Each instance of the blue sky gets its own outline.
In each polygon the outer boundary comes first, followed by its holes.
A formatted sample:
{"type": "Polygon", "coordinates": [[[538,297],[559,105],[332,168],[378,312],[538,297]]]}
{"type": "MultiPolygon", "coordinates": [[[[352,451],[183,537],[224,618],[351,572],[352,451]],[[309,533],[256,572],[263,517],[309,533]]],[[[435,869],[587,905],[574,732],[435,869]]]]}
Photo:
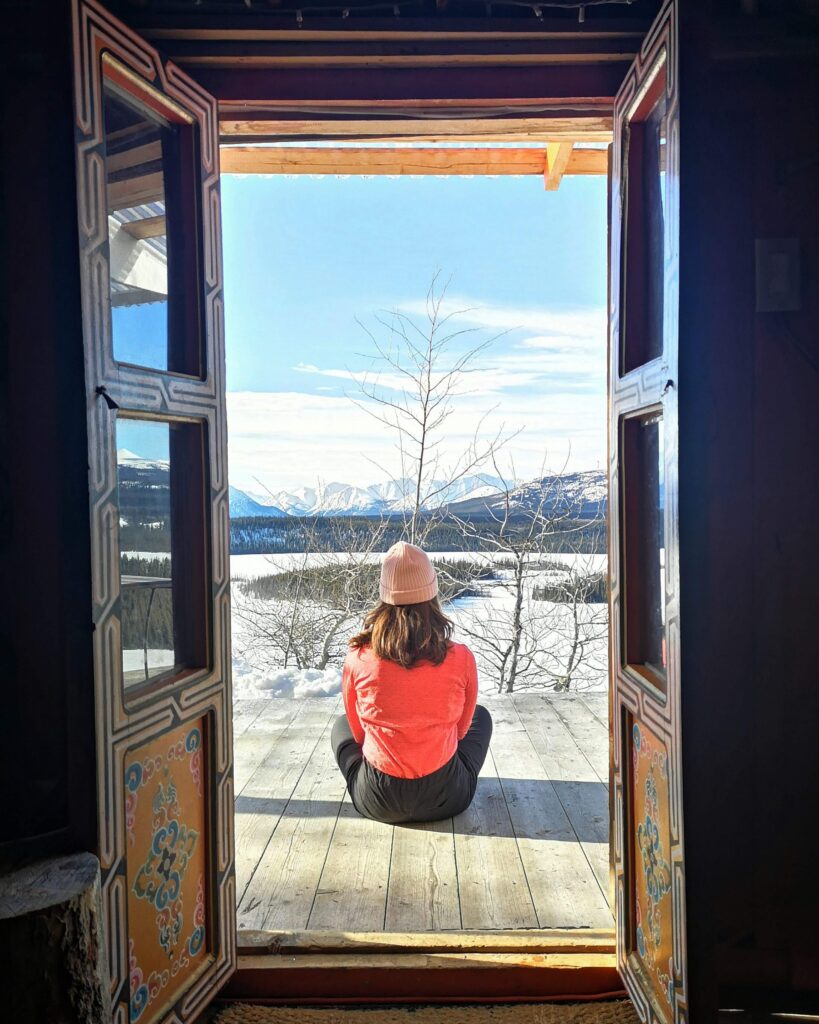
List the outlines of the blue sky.
{"type": "Polygon", "coordinates": [[[423,301],[436,270],[449,282],[446,302],[457,326],[474,329],[470,344],[504,333],[485,353],[450,421],[442,456],[454,458],[483,415],[486,429],[522,430],[508,448],[517,478],[536,476],[541,467],[595,468],[605,463],[606,295],[606,185],[604,177],[564,178],[558,193],[545,192],[540,178],[222,176],[230,476],[234,485],[259,492],[259,480],[274,492],[338,480],[366,486],[397,470],[392,437],[352,401],[361,374],[372,369],[372,344],[356,318],[373,327],[376,312],[397,309],[422,319],[423,301]]]}

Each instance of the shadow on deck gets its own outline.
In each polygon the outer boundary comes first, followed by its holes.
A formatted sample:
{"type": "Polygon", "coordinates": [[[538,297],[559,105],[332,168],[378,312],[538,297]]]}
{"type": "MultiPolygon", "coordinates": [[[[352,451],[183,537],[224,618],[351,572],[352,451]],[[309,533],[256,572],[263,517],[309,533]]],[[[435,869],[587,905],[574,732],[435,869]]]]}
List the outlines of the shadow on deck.
{"type": "Polygon", "coordinates": [[[237,701],[234,708],[238,928],[272,931],[425,932],[429,931],[609,928],[614,924],[608,903],[608,737],[606,696],[520,694],[481,699],[493,715],[495,733],[472,806],[456,818],[426,825],[388,826],[362,819],[352,807],[330,750],[329,730],[341,704],[335,699],[237,701]]]}

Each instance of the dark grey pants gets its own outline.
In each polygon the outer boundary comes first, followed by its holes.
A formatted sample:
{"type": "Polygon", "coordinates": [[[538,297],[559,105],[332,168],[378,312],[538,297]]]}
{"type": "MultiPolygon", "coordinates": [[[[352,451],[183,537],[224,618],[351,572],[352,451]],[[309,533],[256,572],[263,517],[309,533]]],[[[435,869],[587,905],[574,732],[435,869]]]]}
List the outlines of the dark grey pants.
{"type": "Polygon", "coordinates": [[[364,759],[361,746],[355,741],[345,714],[337,718],[332,729],[331,741],[337,763],[345,778],[354,808],[363,816],[389,824],[436,821],[456,815],[468,807],[474,795],[479,771],[486,757],[492,733],[492,717],[485,707],[477,705],[470,727],[450,761],[431,774],[415,779],[398,778],[381,772],[364,759]]]}

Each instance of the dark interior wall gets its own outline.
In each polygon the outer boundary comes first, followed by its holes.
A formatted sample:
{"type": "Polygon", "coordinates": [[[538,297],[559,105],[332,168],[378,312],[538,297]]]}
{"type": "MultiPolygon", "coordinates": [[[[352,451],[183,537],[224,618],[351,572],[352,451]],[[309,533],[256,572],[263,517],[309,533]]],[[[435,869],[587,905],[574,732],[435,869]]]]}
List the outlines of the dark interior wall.
{"type": "Polygon", "coordinates": [[[70,4],[41,1],[5,6],[0,115],[3,155],[0,161],[0,278],[2,282],[0,368],[0,651],[2,696],[0,737],[0,867],[37,854],[94,848],[93,687],[85,404],[76,216],[70,52],[70,4]]]}
{"type": "Polygon", "coordinates": [[[700,4],[682,4],[681,113],[680,460],[684,790],[690,981],[694,1021],[722,1006],[815,1010],[819,1004],[819,940],[816,925],[817,810],[819,802],[819,671],[817,667],[819,442],[819,62],[776,21],[767,22],[748,56],[737,56],[737,39],[700,4]],[[755,238],[799,238],[802,262],[800,311],[784,313],[755,312],[755,238]]]}
{"type": "MultiPolygon", "coordinates": [[[[710,17],[709,4],[683,1],[681,75],[680,467],[684,784],[691,1020],[710,1020],[715,1006],[768,1001],[783,1009],[819,1007],[815,819],[819,805],[819,672],[817,662],[819,454],[819,71],[810,56],[727,58],[724,27],[710,17]],[[786,315],[754,312],[754,238],[798,236],[802,253],[802,309],[786,315]]],[[[24,854],[94,848],[93,718],[86,440],[70,76],[69,4],[41,1],[12,6],[2,61],[0,193],[0,654],[3,700],[0,727],[0,867],[24,854]]]]}

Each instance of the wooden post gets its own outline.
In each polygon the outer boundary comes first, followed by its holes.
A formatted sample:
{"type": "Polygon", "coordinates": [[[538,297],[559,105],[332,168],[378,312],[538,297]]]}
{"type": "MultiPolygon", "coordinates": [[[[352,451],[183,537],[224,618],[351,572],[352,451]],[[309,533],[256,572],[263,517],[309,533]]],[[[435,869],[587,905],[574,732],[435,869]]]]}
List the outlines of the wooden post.
{"type": "Polygon", "coordinates": [[[99,863],[94,855],[83,853],[39,862],[0,877],[0,955],[3,1001],[16,1021],[47,1021],[53,1024],[110,1024],[112,1015],[101,910],[99,863]]]}
{"type": "Polygon", "coordinates": [[[573,142],[546,143],[546,153],[544,181],[546,191],[554,191],[558,190],[562,178],[567,169],[572,154],[573,142]]]}

